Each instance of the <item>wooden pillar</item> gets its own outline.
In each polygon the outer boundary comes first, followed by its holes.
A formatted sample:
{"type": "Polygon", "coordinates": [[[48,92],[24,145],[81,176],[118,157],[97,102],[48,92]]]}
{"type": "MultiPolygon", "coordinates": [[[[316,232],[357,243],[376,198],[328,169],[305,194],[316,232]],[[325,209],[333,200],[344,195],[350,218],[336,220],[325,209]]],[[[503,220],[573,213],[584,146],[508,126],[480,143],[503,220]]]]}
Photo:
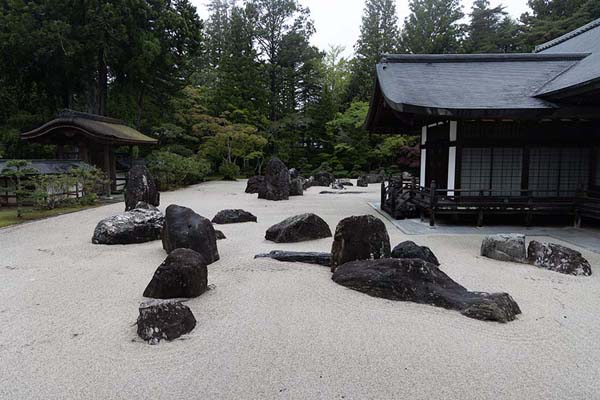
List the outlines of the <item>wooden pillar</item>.
{"type": "Polygon", "coordinates": [[[420,179],[419,183],[420,187],[426,187],[426,173],[427,153],[426,149],[427,139],[427,126],[423,126],[421,134],[421,143],[420,166],[420,179]]]}
{"type": "Polygon", "coordinates": [[[110,152],[109,150],[110,158],[110,173],[111,187],[112,191],[116,191],[117,190],[116,183],[116,156],[114,152],[113,150],[112,152],[112,147],[110,147],[110,152]]]}
{"type": "Polygon", "coordinates": [[[448,158],[447,181],[447,190],[448,188],[447,196],[454,196],[455,183],[456,173],[456,154],[457,132],[457,121],[450,121],[449,126],[449,149],[448,158]]]}
{"type": "Polygon", "coordinates": [[[111,172],[111,166],[110,145],[106,144],[103,147],[104,166],[103,169],[109,181],[105,186],[105,191],[107,196],[111,196],[112,181],[111,172]]]}

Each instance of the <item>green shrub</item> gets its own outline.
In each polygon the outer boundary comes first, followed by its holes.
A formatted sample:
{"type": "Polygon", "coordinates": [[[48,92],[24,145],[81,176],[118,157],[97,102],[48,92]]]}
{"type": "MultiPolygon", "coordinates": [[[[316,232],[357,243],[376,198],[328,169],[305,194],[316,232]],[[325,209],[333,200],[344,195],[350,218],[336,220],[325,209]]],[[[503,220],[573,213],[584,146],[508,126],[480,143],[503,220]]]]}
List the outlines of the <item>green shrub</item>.
{"type": "Polygon", "coordinates": [[[234,180],[238,177],[240,173],[240,169],[239,166],[234,163],[228,162],[223,162],[219,168],[219,174],[223,175],[223,179],[228,180],[234,180]]]}
{"type": "Polygon", "coordinates": [[[180,155],[166,151],[155,151],[147,158],[149,171],[150,170],[157,182],[159,190],[169,190],[186,185],[198,183],[202,181],[210,172],[210,163],[204,159],[196,155],[189,157],[184,157],[180,155]]]}

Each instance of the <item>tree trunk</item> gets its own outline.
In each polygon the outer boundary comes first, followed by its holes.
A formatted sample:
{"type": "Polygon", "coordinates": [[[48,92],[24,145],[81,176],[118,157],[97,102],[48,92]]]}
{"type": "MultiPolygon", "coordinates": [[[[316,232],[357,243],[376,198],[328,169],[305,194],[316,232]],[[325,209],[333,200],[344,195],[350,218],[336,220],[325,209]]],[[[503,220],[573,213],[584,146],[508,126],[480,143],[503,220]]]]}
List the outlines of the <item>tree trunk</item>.
{"type": "Polygon", "coordinates": [[[98,58],[98,71],[96,97],[97,95],[96,106],[96,114],[105,116],[107,111],[108,83],[108,67],[106,63],[105,52],[102,46],[99,51],[98,58]]]}
{"type": "Polygon", "coordinates": [[[143,105],[144,91],[144,85],[142,85],[140,89],[139,95],[137,101],[136,117],[136,121],[135,126],[136,124],[136,129],[140,129],[143,110],[143,105]]]}

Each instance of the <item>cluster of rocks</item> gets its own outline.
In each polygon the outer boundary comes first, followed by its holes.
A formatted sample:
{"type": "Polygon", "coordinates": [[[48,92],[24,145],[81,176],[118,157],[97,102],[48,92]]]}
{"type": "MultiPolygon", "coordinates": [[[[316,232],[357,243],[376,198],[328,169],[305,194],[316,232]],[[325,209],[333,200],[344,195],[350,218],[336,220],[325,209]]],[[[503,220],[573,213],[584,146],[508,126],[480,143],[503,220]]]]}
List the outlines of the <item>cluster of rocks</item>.
{"type": "Polygon", "coordinates": [[[550,243],[541,243],[532,239],[526,247],[526,236],[522,234],[497,234],[485,237],[481,246],[481,255],[495,260],[522,263],[527,263],[538,267],[565,274],[579,276],[590,276],[592,272],[589,262],[584,258],[580,252],[558,244],[550,243]]]}
{"type": "Polygon", "coordinates": [[[266,167],[264,176],[255,176],[248,179],[247,185],[245,193],[258,194],[258,198],[275,201],[288,200],[290,196],[299,196],[303,195],[305,180],[299,175],[297,170],[292,168],[288,170],[284,163],[277,158],[272,158],[268,163],[266,167]]]}
{"type": "MultiPolygon", "coordinates": [[[[440,264],[437,258],[429,248],[410,241],[403,242],[391,249],[389,236],[384,223],[379,219],[370,215],[348,217],[339,222],[334,233],[331,253],[315,252],[298,252],[278,250],[256,255],[255,258],[271,258],[279,261],[308,263],[328,266],[333,273],[332,278],[337,284],[374,296],[393,300],[408,301],[456,310],[471,318],[503,322],[513,321],[521,312],[517,304],[508,293],[471,292],[454,281],[438,268],[440,264]]],[[[311,240],[331,236],[328,226],[322,219],[312,213],[289,218],[270,228],[265,238],[281,242],[293,242],[301,240],[311,240]],[[283,236],[285,240],[279,240],[283,236]]]]}

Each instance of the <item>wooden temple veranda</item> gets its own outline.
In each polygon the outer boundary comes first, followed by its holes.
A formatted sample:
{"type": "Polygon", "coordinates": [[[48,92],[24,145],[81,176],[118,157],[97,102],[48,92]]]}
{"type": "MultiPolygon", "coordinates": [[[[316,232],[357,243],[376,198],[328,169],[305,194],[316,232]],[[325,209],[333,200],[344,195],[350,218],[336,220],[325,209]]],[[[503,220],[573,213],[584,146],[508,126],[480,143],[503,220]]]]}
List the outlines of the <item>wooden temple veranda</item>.
{"type": "Polygon", "coordinates": [[[108,194],[117,188],[117,171],[116,148],[128,145],[130,158],[133,158],[133,146],[150,145],[157,144],[157,140],[147,136],[128,126],[123,121],[103,116],[67,110],[62,110],[56,118],[35,129],[21,134],[21,139],[28,141],[56,146],[56,159],[61,160],[78,160],[97,167],[105,173],[111,183],[107,190],[108,194]]]}
{"type": "Polygon", "coordinates": [[[412,133],[420,136],[421,161],[418,184],[404,184],[400,190],[392,190],[392,182],[382,189],[382,205],[393,205],[388,212],[394,215],[395,203],[409,202],[434,225],[438,214],[475,214],[480,226],[488,214],[522,214],[529,225],[536,215],[565,215],[573,217],[576,225],[580,224],[582,217],[600,219],[600,19],[538,47],[534,53],[519,54],[429,55],[386,55],[377,67],[377,83],[366,124],[368,131],[383,133],[412,133]]]}

